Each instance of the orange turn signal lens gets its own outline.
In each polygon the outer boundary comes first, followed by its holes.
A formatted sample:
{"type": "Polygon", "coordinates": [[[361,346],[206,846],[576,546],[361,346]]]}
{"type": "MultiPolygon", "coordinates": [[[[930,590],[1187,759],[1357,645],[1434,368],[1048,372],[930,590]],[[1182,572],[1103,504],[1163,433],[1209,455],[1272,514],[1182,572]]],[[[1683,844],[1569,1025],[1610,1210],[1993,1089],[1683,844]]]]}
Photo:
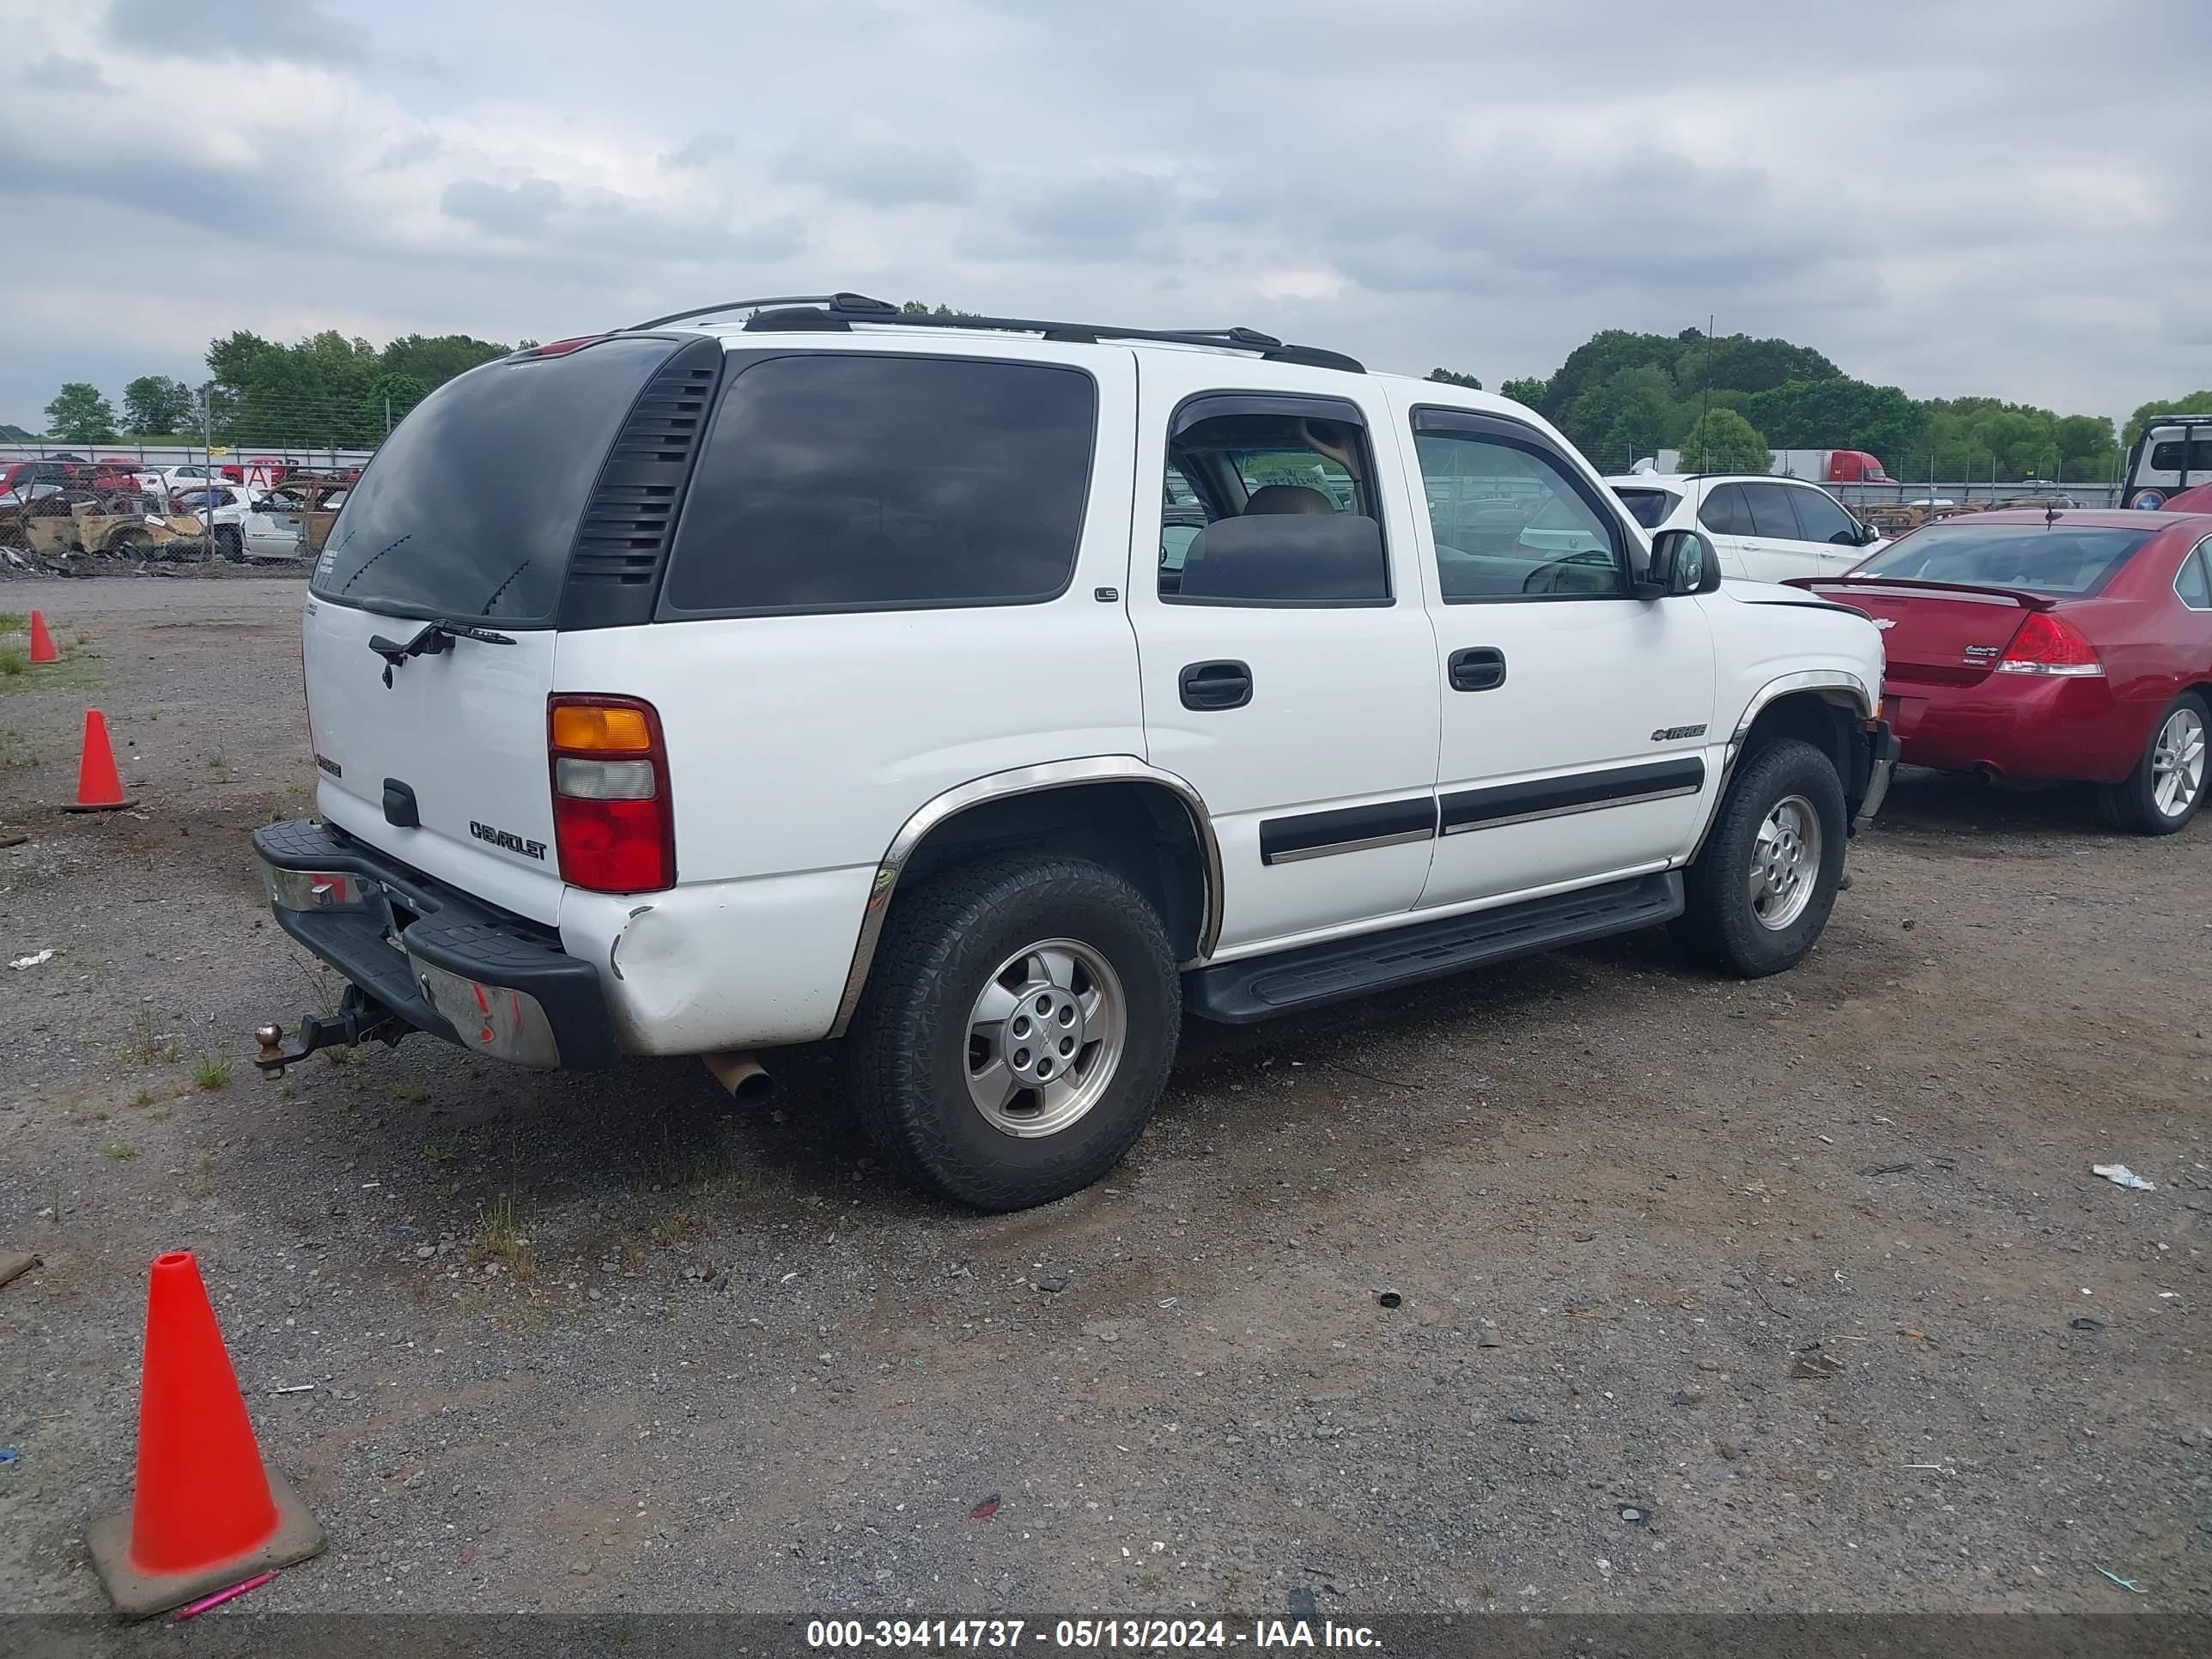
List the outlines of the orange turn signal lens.
{"type": "Polygon", "coordinates": [[[559,750],[604,753],[645,753],[652,749],[652,738],[645,711],[633,708],[557,705],[552,712],[551,737],[553,746],[559,750]]]}

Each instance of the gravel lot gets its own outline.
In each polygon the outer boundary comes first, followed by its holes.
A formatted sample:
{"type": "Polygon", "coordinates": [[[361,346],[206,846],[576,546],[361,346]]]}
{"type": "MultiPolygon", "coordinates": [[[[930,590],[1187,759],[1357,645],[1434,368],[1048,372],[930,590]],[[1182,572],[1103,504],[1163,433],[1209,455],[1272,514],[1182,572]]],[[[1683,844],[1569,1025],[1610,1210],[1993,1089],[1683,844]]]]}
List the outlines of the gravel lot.
{"type": "Polygon", "coordinates": [[[261,1610],[769,1610],[825,1615],[1516,1609],[2212,1611],[2212,1364],[2207,1364],[2211,820],[2162,842],[2108,836],[2077,792],[2012,796],[1931,777],[1902,781],[1814,958],[1757,985],[1704,978],[1645,935],[1244,1031],[1193,1025],[1155,1127],[1108,1185],[1041,1212],[986,1219],[889,1182],[830,1101],[821,1055],[797,1056],[769,1106],[735,1108],[695,1062],[639,1064],[605,1079],[537,1077],[422,1041],[258,1079],[246,1031],[333,990],[265,917],[246,834],[308,802],[294,580],[0,583],[0,610],[46,609],[70,661],[0,682],[0,823],[32,838],[0,854],[0,956],[58,954],[0,982],[0,1243],[46,1258],[0,1296],[1,1606],[98,1613],[82,1534],[130,1492],[146,1262],[164,1249],[198,1252],[264,1442],[329,1528],[331,1552],[256,1593],[261,1610]],[[105,708],[143,808],[126,816],[64,817],[84,708],[105,708]],[[2133,1194],[2089,1173],[2118,1159],[2159,1183],[2133,1194]]]}

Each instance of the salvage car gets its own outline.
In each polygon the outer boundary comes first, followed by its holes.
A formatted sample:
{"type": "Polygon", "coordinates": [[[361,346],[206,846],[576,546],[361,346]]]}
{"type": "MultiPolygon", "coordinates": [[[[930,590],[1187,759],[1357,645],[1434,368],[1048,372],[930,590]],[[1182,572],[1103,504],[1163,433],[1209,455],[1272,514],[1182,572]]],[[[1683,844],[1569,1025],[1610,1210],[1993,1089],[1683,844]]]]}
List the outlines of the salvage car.
{"type": "Polygon", "coordinates": [[[1648,532],[1700,526],[1717,547],[1726,577],[1769,582],[1844,573],[1883,544],[1881,531],[1856,519],[1820,486],[1793,478],[1751,474],[1665,474],[1646,472],[1617,476],[1607,481],[1648,532]]]}
{"type": "Polygon", "coordinates": [[[325,1047],[422,1034],[532,1067],[604,1068],[627,1054],[700,1055],[732,1086],[754,1086],[781,1047],[839,1038],[847,1095],[894,1165],[969,1205],[1012,1210],[1071,1194],[1113,1169],[1143,1130],[1164,1086],[1183,1015],[1247,1022],[1633,928],[1669,924],[1695,960],[1741,976],[1787,970],[1815,946],[1837,898],[1848,836],[1880,804],[1895,746],[1880,716],[1881,635],[1862,613],[1780,587],[1731,583],[1701,529],[1644,533],[1562,435],[1521,405],[1246,331],[1182,332],[1016,319],[921,318],[851,295],[714,322],[724,306],[520,352],[441,385],[394,428],[346,500],[305,599],[304,664],[319,817],[264,826],[253,840],[280,927],[349,982],[339,1009],[256,1032],[270,1069],[325,1047]],[[1471,541],[1424,498],[1445,477],[1456,499],[1508,501],[1522,531],[1471,541]]]}
{"type": "Polygon", "coordinates": [[[2105,815],[2115,826],[2147,835],[2171,835],[2191,822],[2205,799],[2207,735],[2212,707],[2212,517],[2127,509],[1993,513],[1944,520],[1909,532],[1838,580],[1803,582],[1812,592],[1859,607],[1884,630],[1887,657],[1884,702],[1905,763],[2009,781],[2082,781],[2095,783],[2105,815]]]}

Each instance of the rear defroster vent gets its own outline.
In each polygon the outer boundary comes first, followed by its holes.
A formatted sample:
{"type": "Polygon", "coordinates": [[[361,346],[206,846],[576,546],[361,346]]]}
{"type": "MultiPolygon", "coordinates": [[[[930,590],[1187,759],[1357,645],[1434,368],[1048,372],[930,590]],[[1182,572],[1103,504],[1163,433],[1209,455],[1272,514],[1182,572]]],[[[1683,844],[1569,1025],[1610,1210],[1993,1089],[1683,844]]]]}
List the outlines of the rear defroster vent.
{"type": "Polygon", "coordinates": [[[711,413],[723,353],[719,339],[701,339],[684,347],[648,382],[614,441],[582,515],[570,562],[562,625],[568,628],[617,625],[648,620],[652,595],[666,556],[685,484],[711,413]]]}

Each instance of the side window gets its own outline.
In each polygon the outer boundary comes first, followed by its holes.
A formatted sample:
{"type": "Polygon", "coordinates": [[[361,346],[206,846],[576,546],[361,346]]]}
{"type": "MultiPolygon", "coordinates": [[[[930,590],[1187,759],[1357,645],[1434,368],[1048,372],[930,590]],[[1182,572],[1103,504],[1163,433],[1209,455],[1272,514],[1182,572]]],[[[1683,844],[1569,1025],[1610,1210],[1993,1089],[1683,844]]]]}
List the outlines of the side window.
{"type": "Polygon", "coordinates": [[[1830,495],[1818,489],[1784,487],[1793,502],[1803,540],[1853,546],[1859,544],[1856,522],[1830,495]]]}
{"type": "Polygon", "coordinates": [[[1446,603],[1626,595],[1628,590],[1620,560],[1620,526],[1593,502],[1558,461],[1539,446],[1479,432],[1416,431],[1415,444],[1435,538],[1440,588],[1446,603]]]}
{"type": "Polygon", "coordinates": [[[1295,398],[1224,393],[1189,400],[1178,413],[1168,445],[1158,592],[1169,603],[1262,606],[1384,606],[1393,603],[1385,549],[1373,495],[1374,466],[1365,428],[1354,419],[1355,406],[1334,400],[1306,405],[1295,398]]]}
{"type": "Polygon", "coordinates": [[[2188,608],[2199,611],[2212,611],[2212,579],[2209,579],[2205,562],[2209,548],[2212,550],[2212,542],[2200,544],[2185,556],[2177,574],[2175,586],[2176,592],[2188,608]]]}
{"type": "Polygon", "coordinates": [[[1699,509],[1699,521],[1711,533],[1741,537],[1752,533],[1750,516],[1744,503],[1741,486],[1727,484],[1715,488],[1708,493],[1699,509]]]}
{"type": "Polygon", "coordinates": [[[1096,385],[1079,370],[1030,363],[823,352],[769,358],[742,369],[729,384],[704,443],[675,542],[660,605],[665,614],[827,611],[1028,604],[1054,598],[1071,580],[1084,515],[1096,425],[1096,385]]]}
{"type": "Polygon", "coordinates": [[[1791,504],[1795,493],[1786,486],[1774,483],[1748,483],[1739,486],[1748,507],[1753,535],[1776,539],[1804,539],[1791,504]]]}

